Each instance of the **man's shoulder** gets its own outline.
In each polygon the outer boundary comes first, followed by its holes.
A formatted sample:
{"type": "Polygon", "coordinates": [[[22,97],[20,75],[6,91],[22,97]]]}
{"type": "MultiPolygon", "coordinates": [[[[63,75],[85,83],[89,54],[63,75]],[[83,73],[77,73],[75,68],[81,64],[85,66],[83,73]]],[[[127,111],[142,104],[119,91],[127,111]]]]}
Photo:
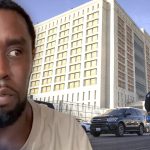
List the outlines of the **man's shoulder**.
{"type": "Polygon", "coordinates": [[[43,120],[44,119],[46,118],[47,121],[50,121],[50,123],[60,123],[58,122],[65,123],[69,123],[69,124],[75,121],[75,118],[68,114],[62,113],[63,112],[58,112],[58,111],[52,108],[48,107],[48,105],[36,103],[34,102],[32,102],[32,108],[34,109],[38,109],[38,111],[40,114],[43,120]]]}
{"type": "MultiPolygon", "coordinates": [[[[53,139],[50,141],[57,139],[57,147],[60,147],[64,150],[64,149],[68,150],[72,149],[73,150],[77,149],[80,150],[91,150],[91,147],[85,132],[84,131],[79,123],[78,123],[74,117],[68,114],[62,113],[50,108],[45,105],[42,104],[38,104],[34,102],[35,103],[32,103],[33,110],[33,114],[35,110],[36,112],[36,118],[40,118],[38,123],[40,124],[39,131],[40,132],[39,136],[41,140],[41,135],[44,137],[46,137],[47,142],[45,141],[46,143],[50,143],[51,147],[54,143],[49,142],[48,138],[49,139],[53,139]],[[64,145],[63,147],[61,146],[64,145]]],[[[59,149],[60,149],[60,148],[56,148],[59,149]]]]}

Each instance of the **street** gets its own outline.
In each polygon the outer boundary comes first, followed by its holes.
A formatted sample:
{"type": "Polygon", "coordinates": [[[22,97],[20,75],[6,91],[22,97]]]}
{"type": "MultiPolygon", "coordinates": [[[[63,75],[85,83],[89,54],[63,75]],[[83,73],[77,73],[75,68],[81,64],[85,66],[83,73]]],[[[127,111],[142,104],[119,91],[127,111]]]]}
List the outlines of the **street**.
{"type": "Polygon", "coordinates": [[[94,150],[149,150],[150,148],[150,136],[149,134],[145,134],[142,136],[138,136],[135,134],[125,134],[124,137],[116,137],[115,135],[111,134],[104,134],[99,137],[94,137],[89,133],[88,132],[88,136],[92,145],[93,149],[94,150]]]}

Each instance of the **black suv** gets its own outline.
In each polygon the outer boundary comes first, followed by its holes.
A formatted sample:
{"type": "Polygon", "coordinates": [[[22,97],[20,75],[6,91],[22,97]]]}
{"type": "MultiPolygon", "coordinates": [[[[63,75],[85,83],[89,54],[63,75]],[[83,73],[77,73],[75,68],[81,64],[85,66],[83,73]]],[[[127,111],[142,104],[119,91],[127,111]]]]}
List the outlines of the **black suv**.
{"type": "Polygon", "coordinates": [[[125,132],[126,133],[136,133],[139,135],[144,135],[142,134],[146,131],[148,131],[149,126],[147,126],[146,117],[146,112],[140,109],[129,107],[123,107],[125,108],[121,108],[111,109],[105,112],[103,115],[92,118],[91,122],[90,131],[93,136],[98,137],[100,134],[105,133],[112,133],[117,135],[115,136],[123,136],[125,132]]]}

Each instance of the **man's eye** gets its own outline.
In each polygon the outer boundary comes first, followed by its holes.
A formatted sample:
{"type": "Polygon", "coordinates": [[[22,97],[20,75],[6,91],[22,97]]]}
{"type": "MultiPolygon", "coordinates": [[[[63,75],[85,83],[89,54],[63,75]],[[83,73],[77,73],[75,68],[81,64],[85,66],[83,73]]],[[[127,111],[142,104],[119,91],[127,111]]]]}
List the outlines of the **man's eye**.
{"type": "Polygon", "coordinates": [[[9,52],[8,55],[11,56],[18,56],[21,52],[18,50],[13,50],[9,52]]]}

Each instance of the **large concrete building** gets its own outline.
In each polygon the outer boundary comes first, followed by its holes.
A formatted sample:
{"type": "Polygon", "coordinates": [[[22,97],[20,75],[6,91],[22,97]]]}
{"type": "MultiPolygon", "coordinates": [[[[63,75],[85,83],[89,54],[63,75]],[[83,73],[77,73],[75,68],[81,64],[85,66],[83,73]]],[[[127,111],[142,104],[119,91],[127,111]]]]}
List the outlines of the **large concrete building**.
{"type": "Polygon", "coordinates": [[[129,106],[143,100],[145,95],[150,89],[150,36],[143,30],[139,29],[134,22],[128,15],[119,5],[115,0],[93,0],[50,19],[35,25],[36,35],[37,35],[36,42],[36,54],[33,66],[33,70],[30,81],[28,94],[31,95],[35,99],[40,99],[46,101],[61,100],[90,105],[97,106],[101,108],[110,108],[124,106],[129,106]]]}

